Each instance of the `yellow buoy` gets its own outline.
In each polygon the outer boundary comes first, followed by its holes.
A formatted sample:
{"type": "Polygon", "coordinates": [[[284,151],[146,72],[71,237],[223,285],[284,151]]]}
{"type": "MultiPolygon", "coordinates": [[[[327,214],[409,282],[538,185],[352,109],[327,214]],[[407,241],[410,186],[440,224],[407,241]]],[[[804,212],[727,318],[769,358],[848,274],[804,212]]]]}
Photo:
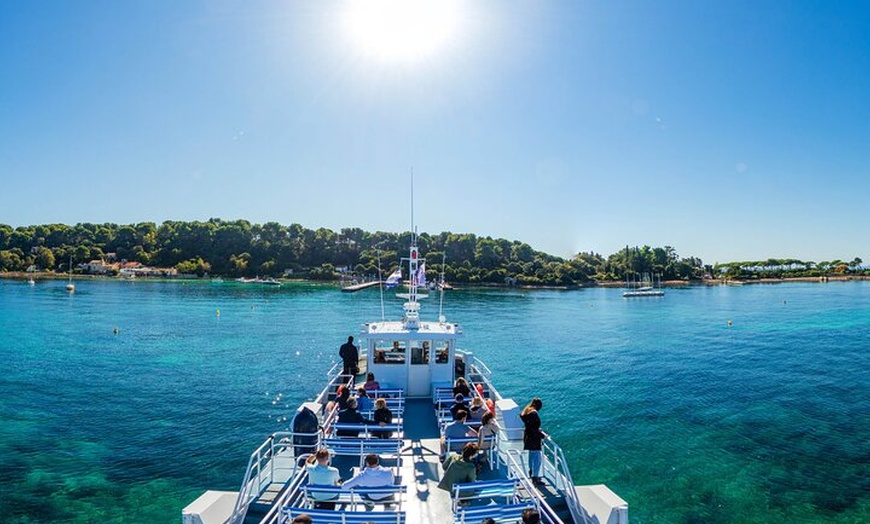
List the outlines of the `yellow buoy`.
{"type": "Polygon", "coordinates": [[[216,311],[216,316],[220,317],[218,316],[220,316],[220,311],[218,308],[216,311]]]}

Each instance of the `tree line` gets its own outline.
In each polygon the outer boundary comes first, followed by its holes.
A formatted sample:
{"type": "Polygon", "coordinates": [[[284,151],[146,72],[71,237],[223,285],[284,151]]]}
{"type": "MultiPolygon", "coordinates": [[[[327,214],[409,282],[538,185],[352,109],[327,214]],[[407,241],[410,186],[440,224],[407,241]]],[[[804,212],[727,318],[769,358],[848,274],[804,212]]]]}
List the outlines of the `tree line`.
{"type": "MultiPolygon", "coordinates": [[[[254,224],[244,220],[211,219],[207,221],[166,221],[159,225],[149,222],[128,225],[80,223],[75,225],[53,224],[15,227],[0,224],[0,271],[23,271],[32,266],[49,271],[67,271],[71,258],[73,267],[115,253],[116,258],[159,267],[172,267],[185,274],[230,276],[279,276],[290,270],[294,276],[327,280],[339,278],[339,268],[345,268],[361,276],[377,276],[379,266],[385,275],[396,267],[401,257],[406,255],[411,233],[368,232],[358,228],[346,228],[336,231],[325,228],[309,229],[297,224],[286,226],[273,222],[254,224]]],[[[448,282],[565,286],[581,285],[596,281],[621,281],[640,278],[642,274],[654,275],[663,280],[693,280],[717,274],[721,268],[732,272],[731,265],[707,266],[697,257],[681,258],[672,247],[627,247],[607,257],[589,251],[567,259],[535,250],[526,243],[462,233],[443,232],[436,234],[418,234],[418,245],[427,258],[427,272],[430,280],[444,276],[448,282]]]]}

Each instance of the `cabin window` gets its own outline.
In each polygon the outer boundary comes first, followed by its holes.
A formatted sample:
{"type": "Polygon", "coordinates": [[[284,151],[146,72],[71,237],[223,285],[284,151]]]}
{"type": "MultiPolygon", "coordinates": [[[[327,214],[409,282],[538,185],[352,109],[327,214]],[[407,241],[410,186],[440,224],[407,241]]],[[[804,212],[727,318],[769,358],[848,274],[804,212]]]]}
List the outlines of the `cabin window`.
{"type": "Polygon", "coordinates": [[[411,341],[411,365],[428,365],[430,358],[430,351],[431,345],[429,341],[411,341]]]}
{"type": "Polygon", "coordinates": [[[447,364],[449,360],[449,343],[446,341],[439,341],[435,343],[435,353],[436,357],[435,364],[447,364]]]}
{"type": "Polygon", "coordinates": [[[404,364],[406,360],[406,347],[404,341],[388,340],[377,340],[375,344],[374,359],[374,363],[379,364],[404,364]]]}

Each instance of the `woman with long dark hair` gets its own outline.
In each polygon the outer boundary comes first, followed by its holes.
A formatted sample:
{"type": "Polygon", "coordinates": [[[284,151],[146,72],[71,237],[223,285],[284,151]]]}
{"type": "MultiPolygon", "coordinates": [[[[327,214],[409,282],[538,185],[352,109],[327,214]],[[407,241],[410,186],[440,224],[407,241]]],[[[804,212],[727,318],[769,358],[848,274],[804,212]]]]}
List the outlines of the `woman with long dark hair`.
{"type": "Polygon", "coordinates": [[[543,483],[540,477],[540,471],[542,463],[542,441],[549,437],[541,428],[541,422],[538,412],[542,407],[542,402],[539,398],[535,397],[530,402],[522,411],[520,417],[525,426],[523,439],[524,443],[524,450],[528,451],[530,469],[529,474],[533,482],[538,486],[543,483]]]}

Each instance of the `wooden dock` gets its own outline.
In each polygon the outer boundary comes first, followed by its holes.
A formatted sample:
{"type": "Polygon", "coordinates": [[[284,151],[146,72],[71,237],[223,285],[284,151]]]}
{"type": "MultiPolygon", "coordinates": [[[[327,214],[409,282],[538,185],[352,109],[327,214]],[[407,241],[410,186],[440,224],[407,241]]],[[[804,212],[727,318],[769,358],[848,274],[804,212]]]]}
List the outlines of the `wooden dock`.
{"type": "Polygon", "coordinates": [[[341,288],[341,291],[348,293],[355,292],[364,289],[380,285],[381,281],[370,281],[362,283],[347,286],[341,288]]]}

